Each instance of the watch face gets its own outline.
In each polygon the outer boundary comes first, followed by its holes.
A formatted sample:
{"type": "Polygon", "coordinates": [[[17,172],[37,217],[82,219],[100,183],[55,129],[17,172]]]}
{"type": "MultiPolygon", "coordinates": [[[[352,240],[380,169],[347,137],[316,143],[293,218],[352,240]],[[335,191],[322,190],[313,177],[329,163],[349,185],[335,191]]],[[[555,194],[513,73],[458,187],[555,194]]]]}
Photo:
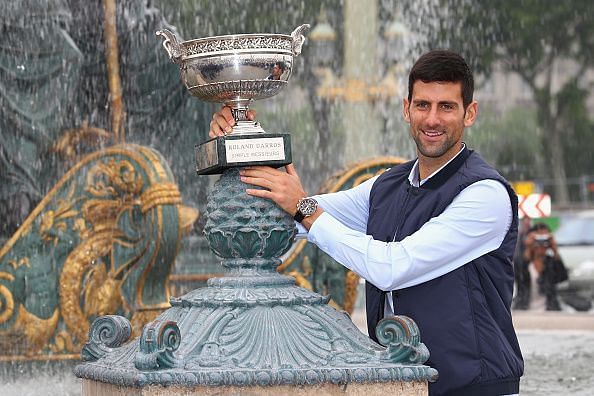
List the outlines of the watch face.
{"type": "Polygon", "coordinates": [[[316,211],[318,204],[316,200],[312,198],[306,197],[308,198],[304,198],[299,201],[297,206],[299,211],[305,216],[310,216],[316,211]]]}

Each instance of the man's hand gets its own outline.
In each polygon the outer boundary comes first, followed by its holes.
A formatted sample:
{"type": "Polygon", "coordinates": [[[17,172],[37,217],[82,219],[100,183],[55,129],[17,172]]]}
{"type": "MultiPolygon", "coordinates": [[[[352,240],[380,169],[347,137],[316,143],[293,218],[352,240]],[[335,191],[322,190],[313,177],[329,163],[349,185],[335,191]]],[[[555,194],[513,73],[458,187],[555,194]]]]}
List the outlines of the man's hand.
{"type": "Polygon", "coordinates": [[[247,189],[246,192],[250,195],[270,199],[292,216],[296,214],[296,206],[299,199],[307,196],[303,188],[298,175],[293,165],[290,164],[286,166],[286,172],[269,167],[263,166],[248,167],[244,168],[240,171],[241,181],[250,184],[264,188],[266,190],[254,189],[247,189]]]}
{"type": "MultiPolygon", "coordinates": [[[[269,199],[273,201],[286,212],[292,216],[296,214],[298,200],[307,196],[303,188],[299,177],[293,165],[290,164],[286,166],[286,172],[281,170],[263,166],[248,167],[241,169],[240,173],[242,182],[258,186],[264,188],[264,190],[256,189],[245,189],[249,195],[269,199]]],[[[305,219],[302,223],[308,230],[322,212],[319,207],[315,214],[305,219]]]]}
{"type": "MultiPolygon", "coordinates": [[[[224,136],[232,132],[232,129],[235,124],[235,121],[232,115],[230,107],[224,106],[218,112],[214,113],[210,124],[209,137],[214,138],[218,136],[224,136]]],[[[250,120],[254,121],[257,113],[253,110],[249,110],[247,115],[250,120]]]]}
{"type": "Polygon", "coordinates": [[[524,246],[523,259],[529,262],[533,260],[533,248],[534,244],[535,236],[534,232],[529,232],[525,238],[523,242],[524,246]]]}

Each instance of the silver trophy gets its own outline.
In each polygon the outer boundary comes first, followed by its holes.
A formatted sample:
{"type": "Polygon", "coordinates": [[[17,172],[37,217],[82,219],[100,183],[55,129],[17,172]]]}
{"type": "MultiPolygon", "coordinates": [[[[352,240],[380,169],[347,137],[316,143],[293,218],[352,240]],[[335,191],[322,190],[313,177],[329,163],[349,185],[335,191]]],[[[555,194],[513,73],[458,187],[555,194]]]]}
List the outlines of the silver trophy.
{"type": "Polygon", "coordinates": [[[242,34],[210,37],[179,42],[175,34],[165,28],[155,33],[164,37],[163,45],[172,61],[180,66],[182,80],[192,95],[204,101],[223,103],[231,109],[236,122],[231,133],[225,136],[215,138],[196,146],[197,174],[217,174],[233,166],[262,165],[280,166],[291,163],[290,134],[267,133],[257,122],[248,120],[247,113],[250,103],[254,100],[267,98],[275,95],[286,86],[292,72],[293,58],[299,55],[305,39],[303,33],[310,27],[307,23],[295,29],[290,35],[276,34],[242,34]]]}

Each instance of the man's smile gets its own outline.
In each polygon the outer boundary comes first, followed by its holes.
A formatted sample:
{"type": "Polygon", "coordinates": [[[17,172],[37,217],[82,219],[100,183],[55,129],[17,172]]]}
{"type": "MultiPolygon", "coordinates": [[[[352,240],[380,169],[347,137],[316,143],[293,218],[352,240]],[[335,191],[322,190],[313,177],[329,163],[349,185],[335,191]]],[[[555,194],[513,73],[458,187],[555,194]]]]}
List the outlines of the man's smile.
{"type": "Polygon", "coordinates": [[[422,129],[421,132],[428,137],[433,138],[438,137],[445,134],[445,131],[436,130],[432,130],[422,129]]]}

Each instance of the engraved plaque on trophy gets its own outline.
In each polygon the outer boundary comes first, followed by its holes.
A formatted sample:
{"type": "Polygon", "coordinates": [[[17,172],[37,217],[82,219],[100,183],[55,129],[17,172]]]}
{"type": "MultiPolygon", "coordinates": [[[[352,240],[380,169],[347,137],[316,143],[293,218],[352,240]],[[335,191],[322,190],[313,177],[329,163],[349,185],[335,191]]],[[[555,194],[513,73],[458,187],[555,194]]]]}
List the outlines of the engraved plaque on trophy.
{"type": "Polygon", "coordinates": [[[192,95],[204,101],[222,103],[231,108],[235,123],[232,131],[225,136],[216,137],[196,146],[196,169],[198,174],[218,174],[231,167],[254,165],[282,166],[292,162],[290,134],[265,132],[258,122],[250,121],[247,117],[248,106],[252,101],[267,98],[275,95],[286,86],[292,72],[293,58],[299,55],[305,38],[302,33],[310,27],[304,24],[295,29],[290,35],[276,34],[243,34],[211,37],[179,42],[174,33],[165,29],[158,31],[157,35],[164,35],[163,45],[172,61],[180,66],[182,80],[192,95]]]}

